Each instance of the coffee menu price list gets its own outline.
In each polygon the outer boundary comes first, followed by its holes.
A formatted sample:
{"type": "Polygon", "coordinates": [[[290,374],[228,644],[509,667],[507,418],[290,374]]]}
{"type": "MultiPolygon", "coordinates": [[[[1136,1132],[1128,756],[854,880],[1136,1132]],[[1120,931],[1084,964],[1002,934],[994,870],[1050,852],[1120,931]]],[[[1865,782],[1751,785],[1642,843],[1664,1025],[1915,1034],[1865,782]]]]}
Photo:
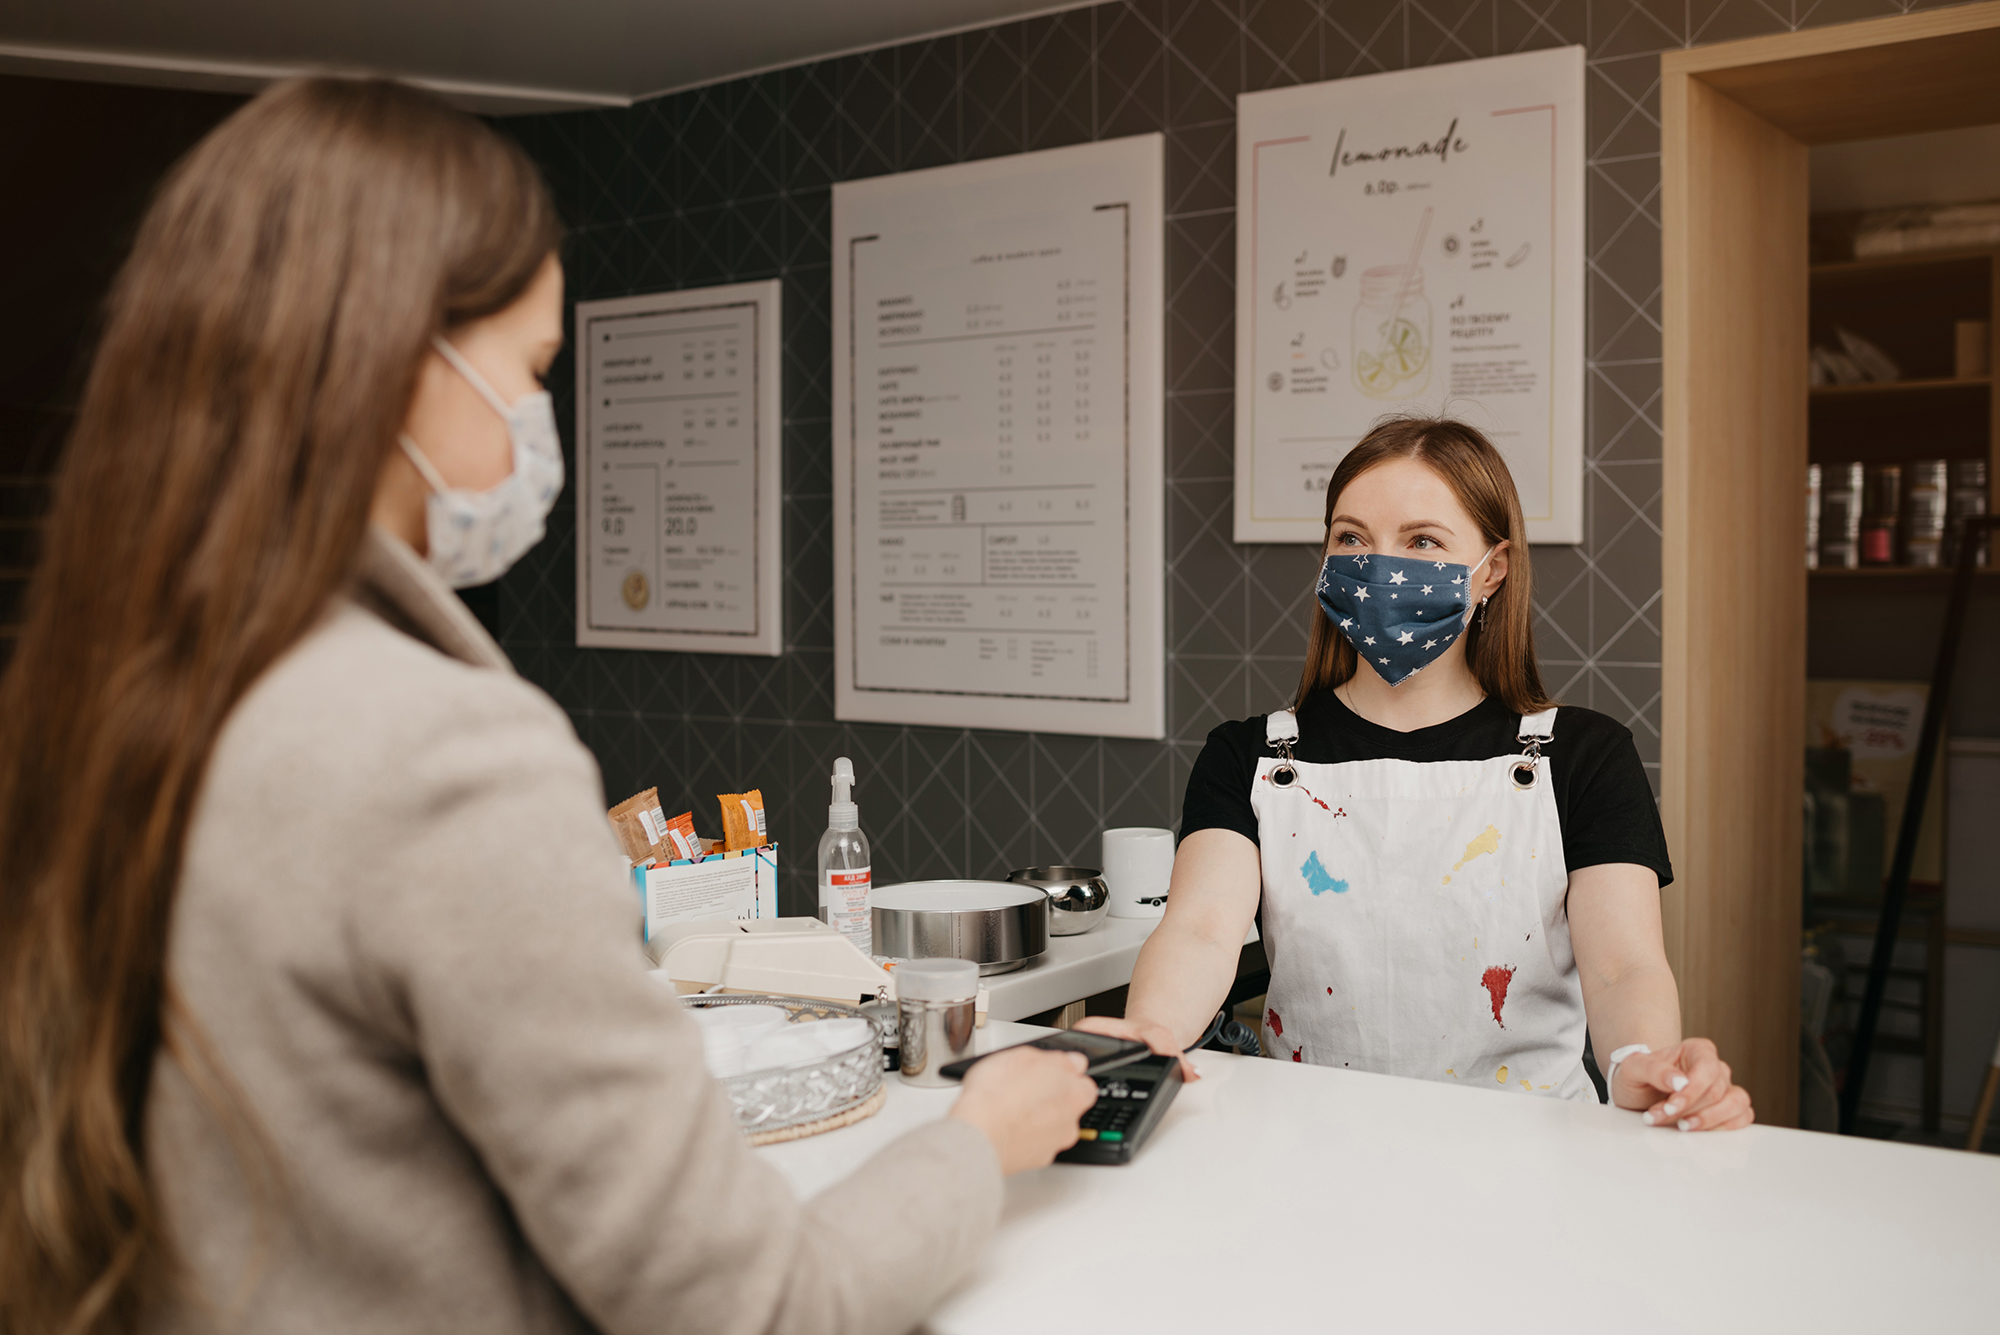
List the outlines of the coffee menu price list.
{"type": "Polygon", "coordinates": [[[885,210],[896,222],[845,238],[845,442],[836,505],[844,563],[840,715],[1151,735],[1158,631],[1136,633],[1157,601],[1141,586],[1156,581],[1135,559],[1158,546],[1157,438],[1135,440],[1132,409],[1142,362],[1158,340],[1135,338],[1135,204],[1077,172],[1074,192],[1004,191],[1005,207],[941,207],[945,225],[919,207],[885,210]]]}
{"type": "Polygon", "coordinates": [[[579,644],[776,653],[776,450],[766,447],[776,419],[765,382],[776,284],[754,284],[732,298],[717,290],[579,305],[579,644]]]}

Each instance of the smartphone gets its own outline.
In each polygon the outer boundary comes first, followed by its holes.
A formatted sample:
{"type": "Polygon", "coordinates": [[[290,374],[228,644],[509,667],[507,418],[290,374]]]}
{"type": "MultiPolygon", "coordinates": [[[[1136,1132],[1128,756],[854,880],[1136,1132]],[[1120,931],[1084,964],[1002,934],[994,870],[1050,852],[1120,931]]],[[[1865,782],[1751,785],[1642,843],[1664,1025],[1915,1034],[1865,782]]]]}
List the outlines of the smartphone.
{"type": "Polygon", "coordinates": [[[1086,1073],[1093,1076],[1134,1063],[1148,1056],[1151,1049],[1143,1042],[1081,1031],[1062,1031],[1032,1041],[944,1065],[938,1073],[946,1079],[960,1080],[971,1066],[989,1056],[1023,1046],[1055,1051],[1080,1052],[1086,1056],[1088,1063],[1086,1073]]]}

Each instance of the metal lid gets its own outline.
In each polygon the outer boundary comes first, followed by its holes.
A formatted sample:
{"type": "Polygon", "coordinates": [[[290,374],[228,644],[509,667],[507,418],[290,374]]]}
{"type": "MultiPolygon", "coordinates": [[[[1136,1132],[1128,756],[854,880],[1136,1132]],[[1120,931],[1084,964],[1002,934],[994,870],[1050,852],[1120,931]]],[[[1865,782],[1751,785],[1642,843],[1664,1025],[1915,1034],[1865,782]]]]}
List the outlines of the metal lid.
{"type": "Polygon", "coordinates": [[[912,959],[898,966],[893,973],[899,998],[914,1000],[955,1002],[975,1000],[979,983],[979,965],[973,961],[953,958],[912,959]]]}

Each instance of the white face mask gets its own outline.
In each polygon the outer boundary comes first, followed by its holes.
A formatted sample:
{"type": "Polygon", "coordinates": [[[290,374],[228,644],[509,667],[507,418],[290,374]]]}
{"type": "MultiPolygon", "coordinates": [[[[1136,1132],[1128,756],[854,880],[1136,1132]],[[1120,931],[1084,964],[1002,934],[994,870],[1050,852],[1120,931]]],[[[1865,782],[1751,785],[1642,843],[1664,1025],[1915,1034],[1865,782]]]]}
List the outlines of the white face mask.
{"type": "Polygon", "coordinates": [[[425,509],[429,563],[453,589],[485,584],[499,577],[544,536],[546,519],[564,483],[564,471],[552,398],[547,391],[530,392],[510,407],[459,352],[442,338],[432,338],[438,351],[506,421],[513,452],[512,473],[492,488],[482,491],[450,487],[407,434],[398,441],[431,490],[425,509]]]}

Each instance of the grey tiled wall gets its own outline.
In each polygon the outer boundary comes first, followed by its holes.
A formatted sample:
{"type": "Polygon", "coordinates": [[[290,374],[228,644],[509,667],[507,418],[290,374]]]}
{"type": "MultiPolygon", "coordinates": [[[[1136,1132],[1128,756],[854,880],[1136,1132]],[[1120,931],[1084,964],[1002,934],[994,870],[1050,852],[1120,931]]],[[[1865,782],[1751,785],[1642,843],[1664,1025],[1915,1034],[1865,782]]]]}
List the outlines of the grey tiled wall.
{"type": "MultiPolygon", "coordinates": [[[[1123,0],[741,79],[621,109],[505,120],[543,165],[573,233],[566,257],[572,299],[780,276],[784,280],[785,653],[779,660],[576,649],[573,636],[574,508],[565,496],[546,540],[500,587],[500,638],[523,672],[563,703],[600,761],[612,799],[654,783],[671,813],[691,806],[704,833],[719,833],[714,794],[761,785],[787,859],[784,910],[805,912],[832,757],[853,756],[879,881],[997,873],[1031,862],[1096,859],[1096,833],[1110,825],[1174,823],[1188,770],[1210,726],[1280,705],[1296,680],[1315,560],[1308,548],[1231,543],[1235,97],[1238,92],[1575,43],[1589,50],[1586,542],[1536,550],[1537,636],[1545,672],[1563,701],[1602,710],[1630,726],[1649,765],[1658,761],[1661,444],[1658,52],[1667,49],[1925,7],[1876,0],[1123,0]],[[834,181],[1157,130],[1167,136],[1167,489],[1169,738],[1161,743],[835,723],[832,712],[829,184],[834,181]]],[[[567,437],[573,374],[565,357],[552,376],[567,437]]]]}

